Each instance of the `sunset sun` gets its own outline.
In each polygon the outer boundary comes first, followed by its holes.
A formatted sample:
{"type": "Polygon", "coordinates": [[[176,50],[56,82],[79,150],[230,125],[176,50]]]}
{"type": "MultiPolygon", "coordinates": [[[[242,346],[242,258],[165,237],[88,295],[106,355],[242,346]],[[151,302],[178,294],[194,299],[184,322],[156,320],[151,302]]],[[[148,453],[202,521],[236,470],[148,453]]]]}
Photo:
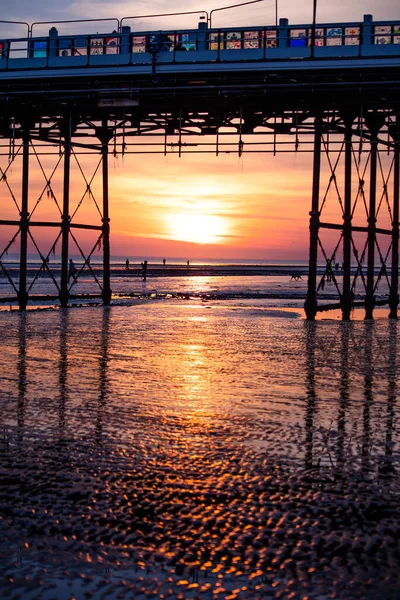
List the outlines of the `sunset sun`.
{"type": "Polygon", "coordinates": [[[222,237],[226,235],[227,231],[227,225],[226,221],[223,217],[212,215],[184,214],[177,214],[169,217],[169,225],[171,236],[176,240],[196,243],[201,244],[213,244],[220,243],[222,237]]]}

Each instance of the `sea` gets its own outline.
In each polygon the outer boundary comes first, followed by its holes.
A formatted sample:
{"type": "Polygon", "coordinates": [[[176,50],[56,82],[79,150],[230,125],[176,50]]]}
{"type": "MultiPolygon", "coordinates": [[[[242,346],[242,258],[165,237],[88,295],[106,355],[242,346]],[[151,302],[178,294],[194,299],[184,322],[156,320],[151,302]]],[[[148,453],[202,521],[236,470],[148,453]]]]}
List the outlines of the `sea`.
{"type": "MultiPolygon", "coordinates": [[[[321,320],[307,322],[302,311],[307,285],[307,265],[208,261],[166,261],[167,274],[152,277],[152,269],[163,269],[162,259],[150,259],[146,282],[141,277],[141,256],[130,259],[130,271],[125,271],[125,257],[112,262],[112,305],[75,300],[65,309],[51,302],[36,301],[26,313],[5,302],[0,317],[0,597],[28,600],[146,599],[303,600],[397,600],[400,587],[400,484],[399,325],[383,308],[372,322],[355,313],[352,321],[343,323],[335,312],[323,313],[321,320]],[[292,280],[291,272],[300,273],[302,279],[292,280]],[[225,274],[215,274],[222,265],[225,274]]],[[[47,294],[52,279],[43,276],[35,293],[47,294]]],[[[325,285],[324,294],[335,297],[334,284],[325,285]]],[[[81,282],[83,294],[95,288],[81,282]]],[[[1,278],[2,297],[8,293],[1,278]]]]}
{"type": "MultiPolygon", "coordinates": [[[[298,308],[303,306],[307,291],[308,260],[249,260],[243,259],[217,260],[204,259],[190,260],[183,258],[165,259],[165,265],[162,257],[129,257],[127,266],[126,257],[116,256],[111,259],[110,264],[113,304],[120,303],[128,304],[138,299],[195,298],[222,300],[232,299],[265,300],[264,304],[268,306],[281,305],[298,308]],[[146,278],[144,281],[142,265],[147,260],[146,278]]],[[[57,307],[60,288],[61,260],[59,256],[52,257],[46,264],[33,256],[28,256],[27,275],[27,289],[30,299],[29,308],[57,307]]],[[[80,256],[72,256],[78,271],[76,282],[71,278],[69,289],[71,305],[96,304],[96,299],[90,296],[101,296],[103,272],[101,256],[94,256],[87,264],[80,256]]],[[[3,267],[0,271],[0,310],[18,308],[16,299],[18,287],[19,263],[17,255],[9,255],[1,260],[3,267]]],[[[342,284],[342,270],[340,262],[334,264],[335,279],[330,282],[324,281],[318,292],[320,305],[328,304],[339,300],[339,294],[342,284]]],[[[377,286],[375,294],[377,300],[388,298],[390,279],[390,267],[383,276],[378,267],[374,270],[377,286]]],[[[365,294],[365,273],[364,278],[357,276],[354,289],[355,300],[362,299],[365,294]]],[[[326,271],[326,264],[320,263],[317,267],[319,282],[326,271]]],[[[376,309],[376,317],[386,316],[388,312],[376,309]]],[[[353,318],[362,318],[360,310],[355,310],[353,318]]],[[[354,277],[358,267],[353,264],[351,269],[354,277]]],[[[340,312],[336,311],[333,315],[338,318],[340,312]]]]}

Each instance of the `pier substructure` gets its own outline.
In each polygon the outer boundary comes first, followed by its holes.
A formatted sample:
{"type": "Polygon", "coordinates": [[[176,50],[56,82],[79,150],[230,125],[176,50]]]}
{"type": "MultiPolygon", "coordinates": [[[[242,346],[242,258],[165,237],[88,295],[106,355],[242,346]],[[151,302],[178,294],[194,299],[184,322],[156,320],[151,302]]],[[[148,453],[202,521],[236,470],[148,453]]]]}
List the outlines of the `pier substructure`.
{"type": "Polygon", "coordinates": [[[399,207],[400,185],[400,125],[390,130],[394,143],[393,176],[393,210],[392,233],[392,256],[390,292],[389,296],[390,318],[396,319],[398,314],[399,296],[398,290],[399,276],[399,207]]]}
{"type": "Polygon", "coordinates": [[[64,160],[63,183],[63,205],[61,219],[62,248],[61,255],[61,280],[59,297],[61,306],[66,308],[69,299],[68,278],[69,245],[70,227],[70,180],[71,146],[71,128],[72,126],[70,114],[64,120],[61,130],[64,138],[64,160]]]}
{"type": "Polygon", "coordinates": [[[107,120],[103,120],[101,129],[99,133],[99,139],[102,145],[101,151],[102,157],[102,182],[103,204],[102,227],[103,255],[103,280],[102,299],[105,306],[110,304],[112,294],[110,282],[110,229],[109,206],[109,186],[108,167],[109,143],[112,138],[113,133],[107,126],[107,120]]]}
{"type": "Polygon", "coordinates": [[[373,319],[374,306],[389,304],[391,317],[396,318],[399,301],[398,290],[399,247],[399,144],[398,117],[385,111],[371,110],[363,114],[359,107],[348,107],[331,115],[326,111],[319,122],[315,118],[314,129],[312,205],[310,215],[310,242],[308,290],[305,308],[307,319],[314,320],[318,312],[340,308],[343,320],[350,320],[352,309],[363,306],[366,319],[373,319]],[[324,177],[328,180],[325,193],[321,193],[321,181],[324,177]],[[332,290],[339,299],[332,302],[332,290]],[[332,286],[329,295],[325,293],[328,285],[332,286]],[[322,218],[327,211],[329,215],[329,221],[322,218]],[[331,144],[334,137],[336,144],[331,144]]]}
{"type": "Polygon", "coordinates": [[[29,186],[29,167],[30,133],[28,124],[24,122],[22,132],[23,149],[22,170],[22,190],[21,199],[20,222],[20,251],[19,274],[18,303],[20,310],[25,310],[28,302],[27,285],[27,254],[28,240],[29,218],[28,206],[29,186]]]}
{"type": "Polygon", "coordinates": [[[373,311],[375,304],[375,257],[376,235],[376,224],[377,220],[376,207],[377,164],[378,142],[378,133],[382,122],[374,115],[368,119],[367,124],[370,134],[370,184],[369,199],[368,222],[368,242],[367,265],[367,285],[365,301],[365,319],[373,319],[373,311]]]}
{"type": "Polygon", "coordinates": [[[318,307],[317,302],[317,266],[320,217],[319,206],[320,181],[321,159],[321,142],[322,120],[320,116],[315,118],[314,126],[313,170],[312,199],[312,205],[310,213],[310,240],[309,263],[308,289],[305,305],[306,318],[311,321],[315,319],[318,307]]]}
{"type": "Polygon", "coordinates": [[[349,320],[350,318],[353,295],[351,289],[351,253],[352,231],[352,196],[351,198],[352,189],[352,128],[354,120],[354,116],[350,114],[344,118],[345,128],[345,154],[344,177],[344,198],[343,221],[343,282],[342,307],[342,320],[349,320]]]}
{"type": "MultiPolygon", "coordinates": [[[[139,103],[136,99],[121,99],[120,108],[103,108],[96,96],[77,108],[71,101],[58,112],[45,112],[45,106],[27,122],[21,113],[0,118],[0,135],[10,146],[9,167],[0,169],[1,185],[10,189],[10,182],[6,177],[10,165],[22,161],[21,204],[11,195],[19,217],[0,220],[0,225],[17,227],[17,231],[0,254],[0,266],[16,296],[0,297],[1,302],[17,302],[22,311],[30,300],[54,300],[64,307],[77,300],[98,299],[108,306],[112,296],[110,277],[110,215],[109,164],[111,148],[113,156],[129,154],[177,154],[202,153],[228,154],[296,152],[312,154],[313,183],[309,227],[309,272],[305,309],[308,320],[313,321],[319,312],[332,309],[341,310],[343,320],[349,320],[354,307],[365,307],[367,318],[371,318],[376,305],[390,304],[390,316],[395,317],[398,309],[399,225],[399,117],[393,109],[364,109],[358,104],[328,109],[320,106],[305,110],[279,108],[275,105],[265,108],[251,92],[248,99],[233,97],[232,103],[220,102],[214,95],[212,108],[203,109],[211,97],[196,104],[192,97],[169,100],[161,106],[153,99],[154,104],[139,103]],[[19,269],[8,272],[7,261],[1,260],[20,234],[19,269]],[[45,252],[32,233],[39,228],[56,231],[55,241],[45,252]],[[36,207],[46,201],[56,206],[55,220],[36,219],[36,207]],[[81,246],[77,235],[80,231],[95,232],[98,236],[91,252],[81,246]],[[88,200],[97,222],[77,222],[80,206],[88,200]],[[47,277],[46,290],[52,282],[55,293],[33,294],[39,275],[44,273],[47,277]],[[94,250],[102,253],[102,275],[90,265],[94,250]],[[32,173],[42,173],[45,181],[42,191],[37,198],[32,173]],[[68,282],[68,263],[72,255],[79,263],[76,277],[68,282]],[[39,268],[27,267],[27,254],[34,249],[39,257],[39,268]],[[80,287],[81,274],[92,278],[90,289],[80,287]],[[56,156],[54,169],[50,171],[43,156],[56,156]],[[84,183],[84,192],[80,198],[76,190],[84,183]],[[99,190],[99,203],[96,199],[96,180],[99,190]],[[61,200],[57,200],[57,182],[61,200]]],[[[5,149],[0,154],[7,157],[5,149]]]]}
{"type": "Polygon", "coordinates": [[[25,310],[29,300],[42,301],[53,300],[65,308],[72,300],[81,299],[87,300],[102,299],[108,305],[111,299],[110,274],[110,236],[108,162],[108,144],[114,133],[113,127],[104,118],[97,130],[92,124],[86,126],[78,116],[69,112],[59,117],[27,120],[17,115],[8,121],[5,129],[11,131],[10,136],[7,167],[0,166],[0,182],[3,187],[3,206],[7,204],[7,213],[17,210],[18,215],[13,218],[0,219],[0,226],[17,228],[10,240],[0,252],[0,268],[15,296],[0,296],[0,302],[17,303],[20,310],[25,310]],[[93,210],[99,214],[101,224],[76,223],[76,216],[85,200],[89,200],[93,210]],[[92,254],[103,245],[103,282],[100,281],[90,262],[92,254]],[[97,239],[89,252],[85,251],[76,234],[85,230],[97,233],[97,239]],[[50,248],[43,250],[44,241],[35,235],[35,231],[57,231],[56,237],[50,248]],[[87,281],[91,278],[95,293],[75,291],[83,272],[87,281]],[[5,259],[19,236],[18,269],[5,259]],[[36,217],[39,205],[44,206],[47,214],[55,210],[60,220],[43,220],[36,217]],[[42,280],[47,290],[52,286],[54,293],[34,294],[35,287],[41,274],[47,279],[42,280]],[[87,176],[81,154],[95,157],[89,168],[91,172],[95,162],[93,175],[87,176]],[[71,255],[79,258],[75,277],[69,277],[69,262],[71,255]],[[101,176],[102,202],[101,206],[96,200],[94,186],[101,176]],[[81,141],[79,127],[90,127],[90,140],[81,141]],[[84,183],[83,195],[76,197],[73,209],[71,203],[71,194],[76,195],[76,188],[84,183]],[[38,255],[34,262],[28,266],[28,255],[33,252],[38,255]],[[21,164],[21,175],[16,183],[16,169],[11,167],[21,164]],[[50,155],[55,163],[50,171],[46,161],[50,155]],[[71,172],[74,165],[74,187],[71,187],[71,172]],[[20,202],[15,191],[17,185],[21,189],[20,202]],[[61,188],[60,201],[57,197],[57,189],[61,188]],[[96,143],[97,132],[102,144],[96,143]]]}

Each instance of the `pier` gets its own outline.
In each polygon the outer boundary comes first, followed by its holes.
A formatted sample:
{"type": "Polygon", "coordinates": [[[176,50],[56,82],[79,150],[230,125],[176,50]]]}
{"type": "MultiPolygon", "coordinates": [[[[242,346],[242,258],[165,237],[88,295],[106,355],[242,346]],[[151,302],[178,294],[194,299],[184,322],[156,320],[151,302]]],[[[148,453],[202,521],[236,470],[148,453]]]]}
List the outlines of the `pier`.
{"type": "Polygon", "coordinates": [[[366,14],[361,22],[293,24],[281,18],[278,25],[212,29],[209,17],[201,19],[196,29],[156,31],[135,31],[133,18],[97,20],[96,33],[91,33],[89,20],[87,33],[59,34],[65,23],[11,24],[20,26],[21,36],[0,39],[0,191],[14,201],[15,218],[0,218],[0,225],[10,233],[9,241],[0,252],[0,267],[22,311],[32,299],[36,280],[44,271],[53,279],[55,299],[65,308],[74,294],[74,281],[68,282],[68,256],[77,252],[98,286],[98,297],[106,305],[111,302],[110,266],[109,157],[128,154],[156,154],[213,153],[262,153],[305,152],[313,155],[313,181],[310,206],[310,243],[306,313],[310,321],[324,308],[318,302],[331,265],[338,261],[344,266],[340,282],[333,277],[339,300],[332,308],[341,308],[343,319],[348,321],[355,303],[355,287],[362,282],[365,317],[371,320],[382,280],[385,284],[390,318],[398,317],[400,103],[400,22],[378,22],[366,14]],[[72,166],[79,171],[86,189],[75,210],[71,210],[70,194],[72,166]],[[54,221],[35,219],[35,209],[45,197],[56,205],[60,217],[54,221]],[[37,251],[41,264],[33,283],[27,281],[27,255],[30,244],[37,251]],[[79,208],[90,199],[97,206],[98,222],[88,223],[79,220],[79,208]],[[4,258],[14,243],[19,245],[19,273],[9,273],[4,258]],[[54,234],[50,252],[43,252],[34,235],[44,229],[54,234]],[[82,252],[78,233],[90,230],[96,238],[91,253],[82,252]],[[98,278],[91,266],[92,253],[101,246],[103,255],[102,279],[98,278]],[[33,164],[44,175],[40,194],[30,188],[33,164]],[[48,258],[57,250],[62,255],[60,272],[54,273],[48,258]],[[7,177],[9,169],[20,169],[20,185],[14,190],[7,177]],[[59,156],[53,172],[45,172],[43,155],[59,156]],[[335,218],[327,208],[327,199],[335,196],[335,218]],[[101,178],[101,197],[95,197],[93,186],[101,178]],[[96,157],[90,170],[85,166],[84,156],[96,157]]]}

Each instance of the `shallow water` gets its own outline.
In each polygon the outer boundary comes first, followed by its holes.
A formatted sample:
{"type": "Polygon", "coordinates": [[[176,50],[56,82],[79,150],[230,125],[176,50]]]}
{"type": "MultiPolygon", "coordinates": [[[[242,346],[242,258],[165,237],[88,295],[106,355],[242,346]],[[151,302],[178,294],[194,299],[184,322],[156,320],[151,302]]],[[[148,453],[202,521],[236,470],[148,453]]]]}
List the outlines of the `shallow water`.
{"type": "Polygon", "coordinates": [[[169,301],[145,301],[136,305],[1,314],[0,462],[0,587],[5,597],[22,598],[226,598],[256,599],[261,598],[396,598],[400,583],[399,424],[397,381],[399,358],[398,323],[386,321],[340,323],[330,320],[307,324],[296,311],[277,310],[255,301],[169,301]]]}

